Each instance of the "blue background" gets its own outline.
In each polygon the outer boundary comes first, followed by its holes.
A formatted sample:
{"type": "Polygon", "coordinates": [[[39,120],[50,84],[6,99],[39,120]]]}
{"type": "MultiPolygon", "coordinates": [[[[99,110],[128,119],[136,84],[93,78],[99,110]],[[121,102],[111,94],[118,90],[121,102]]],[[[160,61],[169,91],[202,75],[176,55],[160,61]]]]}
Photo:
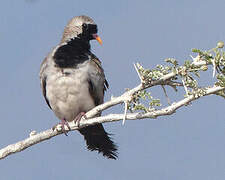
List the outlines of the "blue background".
{"type": "MultiPolygon", "coordinates": [[[[225,41],[225,27],[224,18],[225,0],[190,0],[186,1],[174,0],[105,1],[45,0],[9,0],[1,2],[0,11],[0,49],[1,55],[0,78],[0,108],[1,119],[0,146],[2,147],[26,138],[32,130],[40,131],[50,128],[59,121],[47,106],[42,96],[39,81],[39,68],[42,61],[49,51],[59,43],[64,27],[72,16],[84,14],[93,18],[98,25],[99,33],[103,41],[103,47],[95,41],[91,42],[93,51],[102,61],[110,85],[105,100],[109,100],[111,95],[118,96],[128,88],[132,88],[139,84],[139,80],[133,67],[133,62],[141,62],[145,67],[152,68],[161,63],[165,58],[170,57],[178,59],[182,64],[185,59],[190,59],[191,48],[208,49],[214,47],[219,40],[225,41]]],[[[120,122],[103,124],[107,131],[114,134],[113,138],[119,147],[119,157],[117,161],[105,159],[95,152],[86,151],[84,139],[78,132],[71,132],[68,137],[62,135],[31,147],[22,152],[10,156],[0,161],[0,179],[5,180],[21,179],[26,180],[53,179],[57,180],[66,179],[75,179],[86,180],[93,179],[122,180],[129,179],[180,180],[201,179],[208,180],[225,178],[225,145],[224,98],[213,96],[203,98],[189,106],[182,108],[171,116],[161,117],[156,120],[127,121],[124,127],[120,122]]],[[[172,100],[180,100],[184,91],[181,87],[180,93],[176,94],[169,88],[168,93],[172,100]]],[[[165,99],[162,88],[153,88],[151,91],[154,96],[165,99]]],[[[118,105],[118,107],[106,111],[105,113],[123,113],[123,106],[118,105]]],[[[204,79],[213,80],[211,74],[204,79]]]]}

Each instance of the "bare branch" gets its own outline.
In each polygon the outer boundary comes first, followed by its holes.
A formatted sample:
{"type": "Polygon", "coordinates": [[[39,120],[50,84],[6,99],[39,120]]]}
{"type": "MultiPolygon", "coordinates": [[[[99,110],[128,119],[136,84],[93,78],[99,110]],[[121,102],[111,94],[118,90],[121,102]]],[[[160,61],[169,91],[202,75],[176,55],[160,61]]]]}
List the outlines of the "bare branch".
{"type": "Polygon", "coordinates": [[[188,90],[186,84],[185,86],[185,82],[182,77],[182,82],[187,96],[188,94],[188,90]]]}
{"type": "MultiPolygon", "coordinates": [[[[2,159],[6,157],[11,154],[22,151],[29,147],[33,145],[49,139],[55,136],[62,134],[62,132],[54,131],[52,129],[48,129],[48,130],[38,133],[31,133],[29,138],[27,138],[14,144],[9,145],[4,148],[3,147],[0,151],[0,159],[2,159]]],[[[201,97],[202,96],[196,96],[193,94],[165,108],[145,113],[127,113],[126,115],[126,119],[128,120],[132,120],[150,118],[155,118],[159,116],[163,116],[172,114],[173,113],[179,108],[201,97]]],[[[76,130],[84,127],[90,125],[96,124],[97,123],[101,123],[117,121],[123,120],[124,116],[124,114],[110,114],[105,116],[93,118],[86,120],[81,120],[80,125],[80,127],[78,128],[74,122],[70,122],[69,125],[71,129],[72,130],[76,130]]],[[[125,99],[129,99],[129,96],[136,91],[141,88],[141,84],[133,89],[116,98],[96,107],[88,112],[87,113],[88,117],[94,117],[97,113],[114,105],[124,102],[125,99]]],[[[224,87],[215,86],[206,89],[204,96],[210,95],[211,94],[215,94],[220,91],[225,89],[224,87]]],[[[168,79],[171,76],[167,76],[168,79]]]]}
{"type": "Polygon", "coordinates": [[[124,103],[124,117],[122,123],[123,126],[125,123],[126,118],[127,114],[128,106],[128,102],[126,100],[124,103]]]}
{"type": "Polygon", "coordinates": [[[141,82],[142,83],[144,83],[142,78],[140,74],[136,64],[135,63],[133,64],[136,71],[141,82]]]}
{"type": "Polygon", "coordinates": [[[168,104],[171,105],[171,102],[168,96],[165,88],[164,85],[161,85],[162,88],[167,100],[168,104]]]}
{"type": "Polygon", "coordinates": [[[215,77],[216,70],[216,66],[215,59],[212,59],[213,71],[213,77],[215,77]]]}
{"type": "MultiPolygon", "coordinates": [[[[69,123],[71,130],[65,127],[68,131],[72,131],[80,129],[87,126],[92,125],[99,123],[103,123],[123,120],[123,125],[126,120],[149,119],[149,118],[154,119],[160,116],[164,116],[172,114],[178,109],[201,97],[213,94],[218,95],[225,97],[224,93],[225,87],[225,79],[224,74],[218,74],[221,76],[217,76],[217,81],[214,86],[210,87],[201,88],[196,85],[194,79],[191,79],[192,85],[189,81],[185,81],[184,78],[188,72],[196,72],[200,69],[204,70],[203,66],[213,65],[213,76],[215,73],[216,63],[212,61],[211,55],[208,54],[199,50],[195,50],[195,52],[199,52],[199,55],[195,58],[192,57],[193,61],[192,63],[188,62],[183,66],[177,67],[176,61],[169,61],[173,64],[173,68],[169,67],[159,66],[155,69],[151,70],[146,70],[138,64],[134,64],[135,69],[142,83],[134,88],[124,92],[121,96],[112,98],[107,102],[96,107],[86,113],[86,119],[81,119],[79,128],[73,121],[69,123]],[[159,109],[151,108],[155,105],[150,105],[151,109],[148,108],[144,109],[144,112],[137,112],[127,113],[128,107],[130,102],[135,99],[136,95],[141,94],[138,98],[141,97],[145,97],[146,94],[143,95],[139,91],[146,92],[142,90],[158,85],[162,86],[163,89],[169,104],[167,107],[159,109]],[[167,94],[164,86],[170,86],[177,91],[176,86],[183,86],[186,92],[186,97],[179,101],[171,104],[167,94]],[[94,117],[99,113],[109,108],[118,104],[124,104],[124,114],[109,114],[104,116],[98,117],[94,117]],[[175,82],[178,78],[178,77],[182,80],[179,82],[175,82]],[[192,92],[188,92],[188,88],[192,88],[192,92]],[[183,72],[185,68],[185,72],[183,72]]],[[[0,149],[0,160],[14,153],[22,151],[29,147],[33,145],[49,139],[55,136],[62,134],[58,126],[55,131],[49,129],[39,133],[36,133],[36,130],[31,132],[28,138],[0,149]]],[[[222,68],[225,68],[224,64],[225,62],[221,62],[218,66],[222,66],[222,68]]],[[[219,50],[214,52],[218,55],[215,57],[220,57],[219,50]]]]}

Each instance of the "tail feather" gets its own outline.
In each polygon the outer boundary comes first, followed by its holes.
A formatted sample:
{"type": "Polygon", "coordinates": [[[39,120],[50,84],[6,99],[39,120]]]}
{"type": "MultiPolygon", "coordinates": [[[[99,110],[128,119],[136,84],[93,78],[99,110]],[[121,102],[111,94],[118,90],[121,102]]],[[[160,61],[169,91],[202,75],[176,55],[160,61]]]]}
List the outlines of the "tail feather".
{"type": "Polygon", "coordinates": [[[85,140],[86,140],[87,148],[92,151],[99,151],[97,152],[104,154],[102,155],[108,158],[115,159],[117,158],[117,147],[114,143],[109,136],[109,135],[104,129],[102,124],[96,124],[98,125],[88,126],[79,130],[79,132],[83,135],[85,140]]]}

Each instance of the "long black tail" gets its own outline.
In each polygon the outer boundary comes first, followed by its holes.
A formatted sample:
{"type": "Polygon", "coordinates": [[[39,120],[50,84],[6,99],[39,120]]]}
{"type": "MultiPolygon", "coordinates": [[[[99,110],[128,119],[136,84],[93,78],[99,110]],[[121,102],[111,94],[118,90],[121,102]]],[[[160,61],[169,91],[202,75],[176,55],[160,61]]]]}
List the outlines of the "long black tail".
{"type": "Polygon", "coordinates": [[[109,135],[104,129],[102,124],[96,124],[98,125],[88,126],[86,127],[79,130],[79,131],[84,137],[84,138],[86,141],[87,148],[92,151],[96,150],[97,151],[100,153],[101,153],[108,158],[115,159],[117,158],[117,147],[114,143],[109,136],[109,135]]]}

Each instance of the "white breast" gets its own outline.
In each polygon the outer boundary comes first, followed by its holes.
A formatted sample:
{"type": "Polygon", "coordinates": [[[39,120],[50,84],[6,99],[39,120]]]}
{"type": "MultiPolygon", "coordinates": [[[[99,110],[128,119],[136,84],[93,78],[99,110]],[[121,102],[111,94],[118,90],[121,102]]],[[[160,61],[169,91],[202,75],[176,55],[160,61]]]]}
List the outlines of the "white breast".
{"type": "Polygon", "coordinates": [[[94,107],[95,105],[93,100],[89,93],[88,75],[88,71],[89,65],[87,61],[81,65],[76,69],[65,69],[64,72],[56,67],[52,68],[48,75],[47,82],[46,91],[46,95],[49,101],[51,107],[54,112],[59,119],[64,119],[68,121],[72,121],[80,112],[86,112],[94,107]]]}

